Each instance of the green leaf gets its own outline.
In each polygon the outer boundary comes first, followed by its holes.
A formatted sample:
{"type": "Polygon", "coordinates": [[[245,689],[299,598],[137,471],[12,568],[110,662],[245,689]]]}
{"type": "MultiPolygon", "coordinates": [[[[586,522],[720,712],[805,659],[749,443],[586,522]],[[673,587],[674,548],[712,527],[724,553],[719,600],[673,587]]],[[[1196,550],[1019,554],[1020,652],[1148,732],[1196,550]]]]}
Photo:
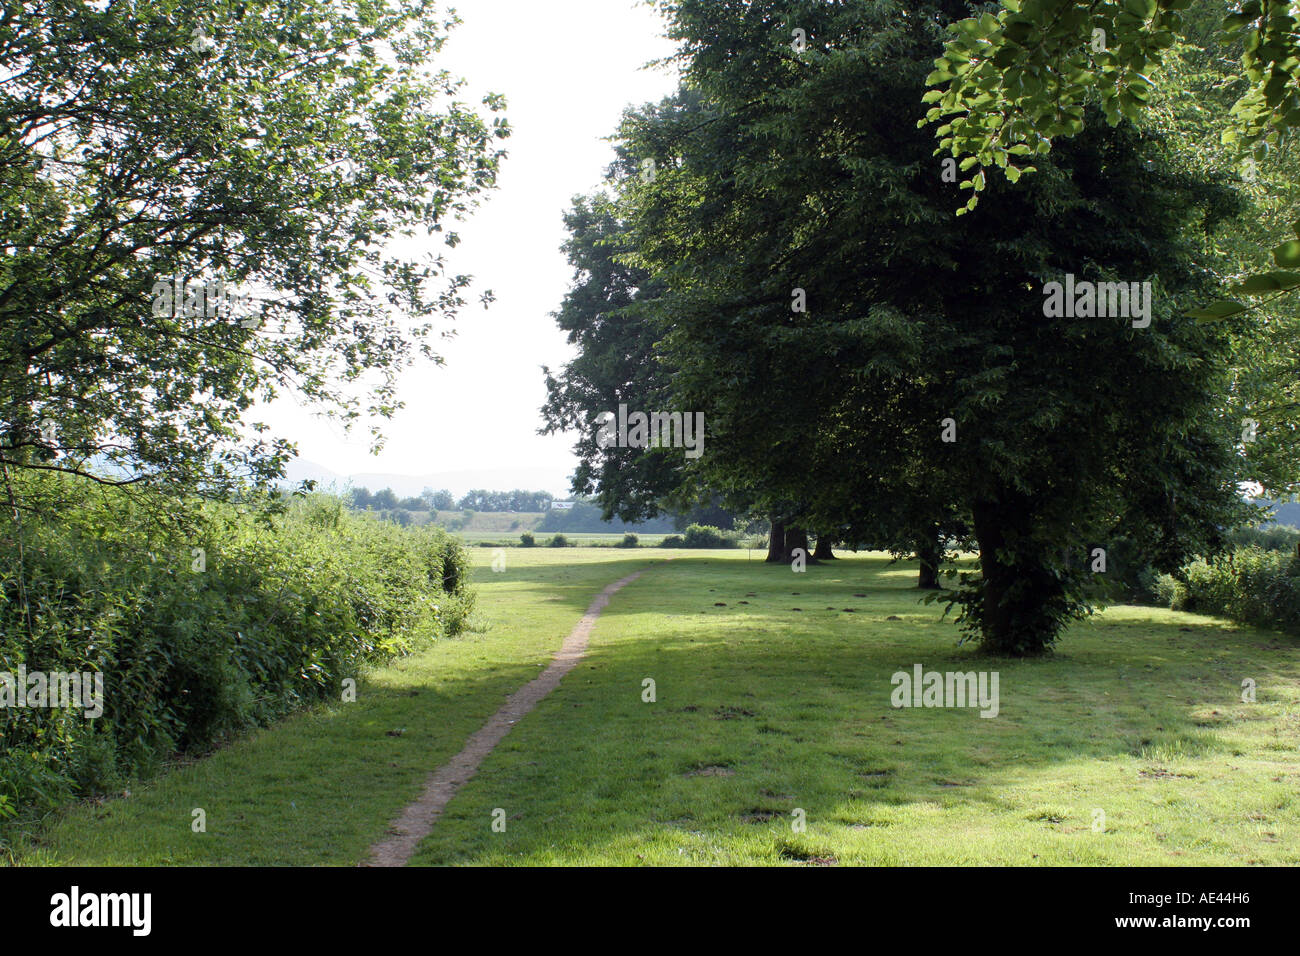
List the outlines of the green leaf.
{"type": "Polygon", "coordinates": [[[1006,25],[1004,29],[1004,35],[1008,41],[1017,44],[1023,45],[1032,33],[1035,26],[1028,20],[1018,19],[1006,25]]]}
{"type": "Polygon", "coordinates": [[[1285,271],[1276,271],[1252,275],[1229,289],[1235,294],[1246,294],[1251,295],[1277,291],[1284,291],[1300,286],[1300,273],[1285,271]]]}
{"type": "Polygon", "coordinates": [[[1281,268],[1291,268],[1300,267],[1300,239],[1287,241],[1275,248],[1272,252],[1275,263],[1281,268]]]}
{"type": "Polygon", "coordinates": [[[1217,321],[1236,316],[1248,311],[1248,307],[1238,302],[1230,300],[1218,300],[1204,308],[1189,311],[1185,315],[1200,322],[1217,321]]]}

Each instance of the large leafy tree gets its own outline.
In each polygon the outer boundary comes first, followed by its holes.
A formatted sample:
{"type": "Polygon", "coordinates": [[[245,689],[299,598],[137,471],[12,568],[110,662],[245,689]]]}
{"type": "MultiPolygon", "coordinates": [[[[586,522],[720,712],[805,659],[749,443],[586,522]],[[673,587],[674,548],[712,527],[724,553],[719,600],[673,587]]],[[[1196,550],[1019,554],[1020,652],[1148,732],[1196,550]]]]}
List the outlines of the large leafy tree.
{"type": "MultiPolygon", "coordinates": [[[[1086,106],[1095,97],[1109,123],[1138,119],[1156,88],[1151,76],[1176,46],[1180,33],[1200,34],[1199,18],[1183,16],[1195,0],[1097,0],[1084,4],[1063,0],[1002,0],[1000,7],[956,22],[929,82],[943,87],[926,94],[925,100],[934,104],[926,120],[946,119],[938,131],[941,147],[971,160],[965,167],[999,168],[1015,179],[1024,157],[1045,154],[1055,139],[1082,131],[1086,106]]],[[[1222,132],[1226,142],[1255,142],[1261,156],[1282,142],[1290,128],[1300,125],[1300,31],[1291,0],[1250,0],[1227,8],[1219,40],[1242,43],[1242,64],[1248,83],[1231,109],[1238,123],[1222,132]]],[[[987,179],[978,173],[966,182],[978,193],[987,179]]]]}
{"type": "Polygon", "coordinates": [[[556,373],[544,367],[548,397],[543,409],[543,433],[576,432],[578,465],[571,483],[574,493],[597,498],[606,520],[614,516],[631,523],[657,515],[663,502],[680,492],[686,481],[684,456],[670,449],[602,448],[597,440],[599,416],[617,412],[621,403],[641,412],[667,407],[667,371],[658,363],[654,347],[659,333],[646,308],[663,294],[663,287],[645,271],[620,261],[628,251],[625,228],[606,194],[589,197],[578,197],[564,219],[570,235],[563,248],[574,271],[574,285],[553,317],[579,354],[556,373]]]}
{"type": "Polygon", "coordinates": [[[1217,271],[1230,280],[1230,295],[1187,313],[1201,322],[1248,316],[1248,322],[1233,325],[1239,335],[1230,400],[1240,421],[1249,479],[1279,495],[1300,491],[1300,458],[1293,453],[1300,436],[1300,397],[1295,376],[1300,364],[1300,315],[1293,300],[1300,285],[1300,194],[1296,188],[1294,128],[1300,124],[1300,26],[1294,3],[1281,0],[1129,0],[1076,4],[1052,0],[1006,0],[1001,5],[951,25],[951,35],[927,82],[938,86],[923,98],[933,104],[922,123],[938,123],[939,151],[960,159],[973,192],[959,214],[974,208],[994,169],[1014,181],[1059,140],[1083,130],[1087,104],[1096,103],[1109,124],[1148,115],[1194,146],[1206,166],[1237,166],[1251,202],[1250,212],[1223,245],[1217,271]]]}
{"type": "Polygon", "coordinates": [[[431,241],[455,244],[454,223],[493,182],[508,126],[456,101],[458,81],[430,64],[454,21],[429,0],[140,0],[89,5],[78,0],[6,1],[0,23],[0,389],[0,462],[8,469],[48,469],[175,494],[220,495],[279,475],[292,446],[243,418],[254,403],[290,391],[349,422],[365,413],[392,414],[397,371],[421,353],[433,359],[439,324],[461,308],[469,278],[449,273],[443,255],[426,251],[431,241]],[[230,290],[250,299],[232,312],[230,290]]]}
{"type": "MultiPolygon", "coordinates": [[[[1252,148],[1258,162],[1286,145],[1300,121],[1300,23],[1292,0],[1247,0],[1241,3],[1198,3],[1193,0],[1095,0],[1086,4],[1061,0],[1002,0],[1000,7],[956,22],[928,82],[940,87],[924,95],[932,107],[923,122],[938,122],[939,149],[961,159],[963,170],[977,169],[962,185],[973,190],[961,213],[974,208],[993,168],[1014,181],[1059,138],[1075,135],[1084,128],[1086,106],[1096,101],[1109,124],[1136,119],[1151,105],[1160,71],[1175,57],[1180,36],[1238,46],[1244,77],[1231,108],[1232,123],[1221,130],[1222,142],[1252,148]],[[1212,38],[1205,36],[1205,14],[1216,13],[1221,26],[1212,38]]],[[[1249,276],[1235,290],[1241,294],[1277,296],[1300,289],[1300,225],[1270,252],[1277,268],[1249,276]]],[[[1193,313],[1209,320],[1240,314],[1247,306],[1230,299],[1193,313]]]]}
{"type": "Polygon", "coordinates": [[[991,651],[1028,655],[1049,648],[1066,622],[1087,610],[1099,577],[1093,553],[1120,533],[1136,540],[1158,565],[1170,569],[1192,551],[1213,547],[1216,531],[1238,515],[1236,429],[1225,409],[1232,328],[1178,320],[1186,299],[1207,292],[1200,246],[1190,237],[1232,209],[1231,195],[1185,167],[1157,138],[1129,123],[1092,130],[1040,162],[1039,176],[989,187],[986,203],[961,220],[950,216],[958,184],[944,181],[929,134],[916,128],[914,109],[942,42],[942,25],[969,12],[966,4],[680,2],[665,3],[690,85],[712,111],[705,121],[682,122],[676,138],[640,138],[636,127],[623,130],[629,153],[655,156],[661,175],[627,190],[637,258],[672,291],[663,300],[674,321],[663,345],[678,372],[673,391],[710,415],[709,480],[754,486],[767,495],[815,502],[827,514],[850,501],[847,489],[888,487],[930,507],[931,520],[969,516],[980,548],[981,571],[960,593],[964,621],[991,651]],[[1069,273],[1082,280],[1152,282],[1151,325],[1135,329],[1129,317],[1044,314],[1044,288],[1069,273]],[[806,31],[806,49],[791,47],[792,30],[806,31]],[[805,312],[790,307],[798,289],[808,297],[805,312]]]}

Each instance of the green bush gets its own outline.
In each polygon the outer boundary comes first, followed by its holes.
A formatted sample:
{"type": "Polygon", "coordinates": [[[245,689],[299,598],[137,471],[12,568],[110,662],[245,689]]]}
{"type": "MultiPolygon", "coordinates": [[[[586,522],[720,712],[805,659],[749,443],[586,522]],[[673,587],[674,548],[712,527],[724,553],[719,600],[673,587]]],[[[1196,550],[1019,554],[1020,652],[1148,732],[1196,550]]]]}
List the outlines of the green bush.
{"type": "Polygon", "coordinates": [[[661,540],[660,547],[665,548],[680,548],[685,547],[685,539],[679,535],[667,535],[661,540]]]}
{"type": "Polygon", "coordinates": [[[1153,588],[1153,596],[1156,603],[1177,611],[1185,610],[1188,596],[1187,584],[1167,574],[1162,574],[1156,578],[1153,588]]]}
{"type": "Polygon", "coordinates": [[[567,547],[569,543],[565,536],[561,534],[556,534],[549,540],[548,545],[549,547],[556,548],[567,547]]]}
{"type": "Polygon", "coordinates": [[[1265,550],[1256,546],[1235,549],[1229,556],[1213,561],[1197,560],[1185,569],[1185,595],[1180,595],[1173,588],[1169,603],[1172,608],[1181,600],[1183,610],[1227,616],[1243,623],[1278,628],[1300,635],[1300,559],[1286,552],[1265,550]]]}
{"type": "MultiPolygon", "coordinates": [[[[1132,539],[1122,535],[1111,539],[1106,548],[1106,581],[1114,590],[1109,594],[1113,600],[1147,604],[1158,601],[1157,586],[1158,573],[1152,569],[1147,558],[1132,539]]],[[[1090,553],[1087,560],[1093,560],[1090,553]]]]}
{"type": "Polygon", "coordinates": [[[693,524],[686,528],[682,546],[688,548],[710,549],[727,548],[736,548],[740,536],[734,532],[727,532],[712,526],[693,524]]]}
{"type": "Polygon", "coordinates": [[[457,540],[433,526],[406,529],[345,508],[337,497],[318,495],[294,500],[282,516],[256,515],[227,506],[199,505],[198,532],[165,532],[124,493],[55,478],[21,479],[44,487],[59,507],[42,519],[24,519],[22,573],[17,555],[18,532],[8,515],[0,519],[0,671],[101,672],[104,686],[103,715],[91,721],[74,709],[19,708],[0,710],[0,816],[18,814],[9,827],[19,826],[71,799],[106,790],[129,778],[151,773],[176,753],[206,751],[226,738],[316,701],[339,700],[342,682],[435,638],[459,633],[472,606],[466,555],[457,540]],[[22,613],[24,591],[31,615],[22,613]]]}
{"type": "Polygon", "coordinates": [[[634,534],[629,533],[625,534],[619,547],[628,548],[636,548],[639,543],[639,538],[634,534]]]}
{"type": "Polygon", "coordinates": [[[521,547],[534,547],[536,543],[534,535],[529,532],[525,532],[520,535],[521,547]]]}

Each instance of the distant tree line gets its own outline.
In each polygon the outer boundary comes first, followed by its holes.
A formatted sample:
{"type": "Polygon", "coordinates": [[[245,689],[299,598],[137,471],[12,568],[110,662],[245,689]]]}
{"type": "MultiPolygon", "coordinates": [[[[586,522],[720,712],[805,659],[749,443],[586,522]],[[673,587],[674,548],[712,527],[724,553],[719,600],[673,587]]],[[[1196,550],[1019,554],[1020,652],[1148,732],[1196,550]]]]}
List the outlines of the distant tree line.
{"type": "Polygon", "coordinates": [[[506,492],[475,489],[458,499],[447,489],[435,491],[426,487],[419,496],[401,498],[389,487],[373,493],[364,486],[350,490],[351,505],[358,510],[396,510],[419,511],[468,510],[487,512],[540,512],[548,510],[554,496],[548,492],[516,490],[506,492]]]}
{"type": "MultiPolygon", "coordinates": [[[[716,497],[711,497],[679,510],[663,510],[660,516],[639,522],[605,518],[597,501],[576,495],[571,509],[551,510],[553,495],[547,492],[472,490],[457,500],[449,490],[424,489],[419,496],[401,498],[389,487],[373,493],[366,487],[357,487],[350,490],[349,500],[353,509],[386,513],[391,520],[403,525],[412,523],[410,512],[469,511],[488,513],[546,513],[537,530],[594,533],[628,531],[655,533],[681,532],[692,524],[701,524],[725,530],[741,530],[752,526],[751,519],[724,508],[716,497]]],[[[766,523],[750,530],[766,532],[766,523]]]]}

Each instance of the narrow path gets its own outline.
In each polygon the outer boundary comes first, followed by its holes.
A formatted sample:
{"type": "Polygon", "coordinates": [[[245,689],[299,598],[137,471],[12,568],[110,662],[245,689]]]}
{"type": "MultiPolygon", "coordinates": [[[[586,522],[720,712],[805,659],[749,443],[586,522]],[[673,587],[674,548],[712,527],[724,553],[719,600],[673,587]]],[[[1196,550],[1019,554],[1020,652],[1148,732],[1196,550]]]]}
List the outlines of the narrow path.
{"type": "Polygon", "coordinates": [[[505,736],[516,722],[525,716],[560,683],[561,679],[578,663],[585,653],[591,632],[600,614],[615,593],[641,576],[643,569],[616,581],[602,590],[567,637],[544,672],[510,696],[500,710],[469,738],[462,750],[446,764],[431,774],[419,799],[407,806],[389,828],[390,837],[371,847],[367,866],[398,867],[406,864],[420,843],[430,832],[446,806],[460,788],[474,776],[483,760],[505,736]]]}

